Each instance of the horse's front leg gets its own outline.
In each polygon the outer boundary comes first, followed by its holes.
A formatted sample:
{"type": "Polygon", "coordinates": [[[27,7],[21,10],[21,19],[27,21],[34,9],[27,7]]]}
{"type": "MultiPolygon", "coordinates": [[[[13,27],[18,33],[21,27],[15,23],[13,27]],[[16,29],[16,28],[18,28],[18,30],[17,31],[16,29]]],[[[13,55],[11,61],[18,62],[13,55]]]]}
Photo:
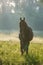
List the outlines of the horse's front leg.
{"type": "Polygon", "coordinates": [[[23,41],[20,41],[20,44],[21,54],[22,56],[24,52],[24,48],[23,41]]]}

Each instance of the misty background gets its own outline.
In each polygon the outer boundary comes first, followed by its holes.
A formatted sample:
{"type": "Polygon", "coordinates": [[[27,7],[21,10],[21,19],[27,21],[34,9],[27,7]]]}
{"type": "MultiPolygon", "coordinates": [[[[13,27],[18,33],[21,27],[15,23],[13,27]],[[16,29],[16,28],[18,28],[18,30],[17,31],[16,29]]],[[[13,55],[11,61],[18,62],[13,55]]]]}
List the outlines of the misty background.
{"type": "Polygon", "coordinates": [[[0,0],[0,32],[8,32],[19,31],[19,24],[20,20],[19,20],[21,16],[22,18],[25,17],[26,19],[26,21],[29,27],[30,26],[33,30],[35,35],[38,35],[43,36],[43,5],[38,1],[40,0],[0,0]]]}

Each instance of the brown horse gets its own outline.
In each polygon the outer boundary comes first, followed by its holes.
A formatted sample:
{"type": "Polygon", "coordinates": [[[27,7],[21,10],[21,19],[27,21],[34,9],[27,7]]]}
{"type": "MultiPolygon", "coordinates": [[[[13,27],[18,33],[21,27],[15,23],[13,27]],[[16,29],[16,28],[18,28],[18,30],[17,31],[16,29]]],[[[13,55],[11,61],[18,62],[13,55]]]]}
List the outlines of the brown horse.
{"type": "Polygon", "coordinates": [[[21,53],[23,54],[25,50],[27,55],[28,53],[28,47],[30,43],[30,41],[31,41],[33,37],[32,30],[30,27],[28,27],[25,21],[25,17],[23,20],[20,18],[20,32],[19,36],[21,48],[21,53]]]}

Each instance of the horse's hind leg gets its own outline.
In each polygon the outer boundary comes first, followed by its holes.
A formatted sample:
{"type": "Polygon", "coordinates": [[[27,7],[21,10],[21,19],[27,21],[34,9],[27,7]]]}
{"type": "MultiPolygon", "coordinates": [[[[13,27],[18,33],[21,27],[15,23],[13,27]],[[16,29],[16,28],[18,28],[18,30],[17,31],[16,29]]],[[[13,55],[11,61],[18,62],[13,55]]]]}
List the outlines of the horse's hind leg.
{"type": "Polygon", "coordinates": [[[26,54],[28,54],[28,48],[30,43],[31,42],[27,43],[26,48],[26,54]]]}
{"type": "Polygon", "coordinates": [[[28,46],[26,49],[26,54],[28,54],[28,46]]]}
{"type": "Polygon", "coordinates": [[[26,53],[27,55],[28,53],[28,45],[26,43],[24,50],[26,53]]]}

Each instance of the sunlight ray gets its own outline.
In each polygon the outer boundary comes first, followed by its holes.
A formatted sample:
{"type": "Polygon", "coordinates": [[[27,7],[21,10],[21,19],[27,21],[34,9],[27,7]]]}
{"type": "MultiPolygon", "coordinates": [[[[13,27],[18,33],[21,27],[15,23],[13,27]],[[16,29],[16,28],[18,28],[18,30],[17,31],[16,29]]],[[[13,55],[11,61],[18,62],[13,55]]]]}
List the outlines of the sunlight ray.
{"type": "Polygon", "coordinates": [[[13,10],[12,8],[11,13],[13,13],[14,15],[15,11],[14,8],[13,10]]]}

